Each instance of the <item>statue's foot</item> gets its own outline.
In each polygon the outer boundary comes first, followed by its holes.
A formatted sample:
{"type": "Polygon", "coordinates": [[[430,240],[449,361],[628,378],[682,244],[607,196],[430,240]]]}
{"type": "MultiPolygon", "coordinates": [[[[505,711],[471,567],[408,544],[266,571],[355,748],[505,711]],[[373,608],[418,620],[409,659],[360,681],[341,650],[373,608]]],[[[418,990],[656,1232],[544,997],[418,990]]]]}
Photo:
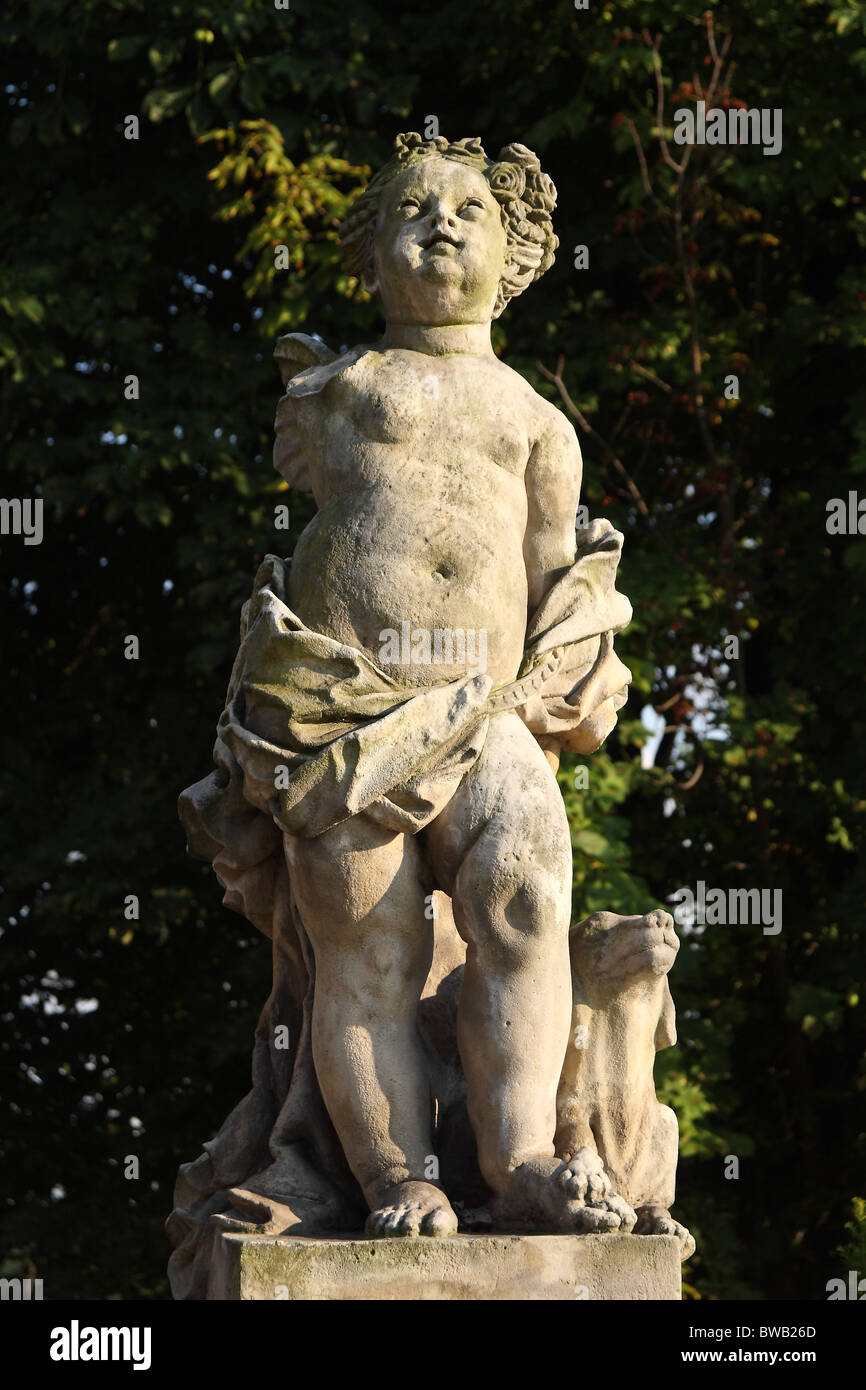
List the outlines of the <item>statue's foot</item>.
{"type": "Polygon", "coordinates": [[[556,1158],[542,1157],[525,1162],[511,1173],[505,1189],[493,1202],[493,1216],[497,1225],[503,1227],[511,1225],[560,1232],[590,1234],[631,1232],[637,1215],[624,1200],[612,1191],[599,1156],[590,1148],[582,1148],[567,1163],[556,1158]]]}
{"type": "Polygon", "coordinates": [[[695,1240],[687,1228],[673,1218],[667,1209],[656,1206],[642,1206],[637,1210],[637,1222],[634,1233],[640,1235],[674,1235],[680,1243],[681,1261],[687,1260],[695,1251],[695,1240]]]}
{"type": "Polygon", "coordinates": [[[382,1237],[424,1236],[441,1237],[455,1235],[458,1227],[457,1216],[441,1190],[427,1182],[408,1180],[384,1189],[371,1210],[365,1227],[367,1236],[382,1237]]]}

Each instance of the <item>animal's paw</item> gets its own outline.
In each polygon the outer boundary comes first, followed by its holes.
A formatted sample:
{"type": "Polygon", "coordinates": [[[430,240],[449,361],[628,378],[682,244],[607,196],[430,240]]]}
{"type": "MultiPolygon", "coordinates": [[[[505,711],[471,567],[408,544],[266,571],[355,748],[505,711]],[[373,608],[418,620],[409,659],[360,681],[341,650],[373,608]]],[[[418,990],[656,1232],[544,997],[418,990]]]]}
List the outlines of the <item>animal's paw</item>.
{"type": "Polygon", "coordinates": [[[613,1227],[624,1234],[631,1233],[638,1219],[636,1213],[626,1200],[614,1193],[610,1194],[600,1205],[618,1219],[618,1227],[613,1227]]]}
{"type": "Polygon", "coordinates": [[[625,1200],[612,1191],[611,1184],[600,1157],[594,1149],[584,1146],[566,1161],[558,1177],[559,1184],[573,1201],[579,1204],[579,1210],[573,1213],[574,1227],[585,1233],[629,1233],[637,1221],[636,1214],[625,1200]]]}
{"type": "Polygon", "coordinates": [[[686,1261],[695,1251],[695,1241],[689,1230],[672,1217],[665,1208],[653,1207],[638,1208],[637,1218],[634,1233],[640,1235],[674,1235],[680,1243],[681,1261],[686,1261]]]}
{"type": "Polygon", "coordinates": [[[568,1159],[559,1176],[558,1181],[570,1198],[592,1204],[599,1203],[611,1193],[611,1185],[599,1155],[588,1146],[584,1146],[568,1159]]]}
{"type": "Polygon", "coordinates": [[[591,1204],[582,1205],[573,1215],[573,1228],[583,1234],[629,1234],[636,1223],[636,1215],[634,1211],[624,1199],[611,1192],[609,1196],[591,1204]]]}
{"type": "Polygon", "coordinates": [[[447,1237],[457,1233],[458,1225],[457,1217],[444,1194],[429,1183],[409,1180],[385,1189],[366,1221],[366,1235],[372,1237],[407,1237],[414,1236],[447,1237]]]}

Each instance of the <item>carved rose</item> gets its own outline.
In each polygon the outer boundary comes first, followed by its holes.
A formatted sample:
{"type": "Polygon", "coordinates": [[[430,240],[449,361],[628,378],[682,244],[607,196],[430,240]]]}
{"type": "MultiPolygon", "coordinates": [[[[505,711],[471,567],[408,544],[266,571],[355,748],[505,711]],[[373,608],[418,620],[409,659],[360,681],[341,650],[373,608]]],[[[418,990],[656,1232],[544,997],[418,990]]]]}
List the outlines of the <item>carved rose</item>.
{"type": "Polygon", "coordinates": [[[499,197],[508,200],[522,196],[525,186],[525,174],[523,168],[513,163],[497,163],[489,172],[488,181],[492,191],[499,197]]]}
{"type": "Polygon", "coordinates": [[[528,174],[540,172],[540,161],[535,153],[519,143],[513,143],[502,148],[499,153],[498,158],[500,162],[518,164],[523,167],[528,174]]]}
{"type": "Polygon", "coordinates": [[[552,180],[548,175],[539,171],[531,181],[524,195],[524,200],[533,210],[551,214],[556,204],[556,190],[552,180]]]}

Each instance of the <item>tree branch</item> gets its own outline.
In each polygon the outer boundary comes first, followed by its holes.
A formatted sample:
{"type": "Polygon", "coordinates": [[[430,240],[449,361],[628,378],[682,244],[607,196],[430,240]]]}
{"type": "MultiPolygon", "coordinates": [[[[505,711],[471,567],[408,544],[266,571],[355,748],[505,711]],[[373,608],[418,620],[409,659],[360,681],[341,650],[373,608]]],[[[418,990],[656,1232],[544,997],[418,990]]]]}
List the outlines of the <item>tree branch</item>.
{"type": "Polygon", "coordinates": [[[610,463],[621,476],[634,502],[645,519],[649,519],[649,510],[642,496],[625,467],[608,442],[594,429],[571,397],[565,385],[562,375],[565,364],[564,354],[560,354],[555,373],[546,368],[540,361],[536,361],[536,367],[546,379],[556,386],[568,411],[578,422],[582,430],[600,447],[605,461],[610,463]]]}

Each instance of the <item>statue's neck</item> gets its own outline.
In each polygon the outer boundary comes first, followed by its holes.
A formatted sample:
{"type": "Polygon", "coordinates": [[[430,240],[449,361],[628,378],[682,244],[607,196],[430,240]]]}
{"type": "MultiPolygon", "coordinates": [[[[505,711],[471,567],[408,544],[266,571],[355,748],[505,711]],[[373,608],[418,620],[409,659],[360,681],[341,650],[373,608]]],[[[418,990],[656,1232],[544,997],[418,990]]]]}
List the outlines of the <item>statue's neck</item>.
{"type": "Polygon", "coordinates": [[[397,348],[413,350],[431,355],[466,354],[492,357],[493,353],[490,337],[490,322],[449,325],[427,325],[394,323],[389,321],[381,343],[382,349],[397,348]]]}
{"type": "Polygon", "coordinates": [[[650,1072],[655,1053],[655,1037],[661,1006],[662,980],[637,981],[628,989],[603,998],[589,1001],[593,1011],[590,1029],[596,1038],[602,1058],[617,1058],[608,1078],[612,1089],[616,1089],[616,1081],[623,1082],[629,1086],[642,1082],[650,1072]]]}

